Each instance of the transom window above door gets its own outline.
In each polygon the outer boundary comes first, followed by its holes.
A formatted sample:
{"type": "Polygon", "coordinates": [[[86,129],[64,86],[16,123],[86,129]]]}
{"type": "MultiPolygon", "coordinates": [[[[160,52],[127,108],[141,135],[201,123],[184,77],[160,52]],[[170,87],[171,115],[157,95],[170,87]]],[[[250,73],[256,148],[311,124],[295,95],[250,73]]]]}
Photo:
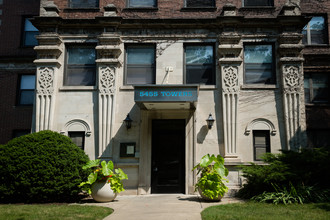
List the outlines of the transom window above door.
{"type": "Polygon", "coordinates": [[[193,45],[195,44],[186,44],[184,50],[185,48],[185,80],[186,84],[198,84],[215,85],[215,68],[214,53],[214,49],[213,45],[199,44],[193,45]]]}
{"type": "Polygon", "coordinates": [[[131,8],[152,8],[157,7],[157,0],[128,0],[128,7],[131,8]]]}

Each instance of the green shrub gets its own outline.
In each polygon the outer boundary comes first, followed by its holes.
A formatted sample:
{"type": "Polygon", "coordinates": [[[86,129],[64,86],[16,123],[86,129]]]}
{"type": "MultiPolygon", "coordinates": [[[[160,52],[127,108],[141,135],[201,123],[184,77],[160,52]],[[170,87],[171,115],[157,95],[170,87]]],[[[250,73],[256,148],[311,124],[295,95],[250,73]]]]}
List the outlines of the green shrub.
{"type": "Polygon", "coordinates": [[[82,166],[89,160],[87,155],[79,148],[67,137],[58,133],[50,131],[42,131],[40,132],[31,134],[16,138],[1,146],[0,147],[0,202],[22,202],[26,203],[35,202],[60,202],[77,200],[80,190],[79,185],[88,175],[88,171],[83,170],[82,166]]]}
{"type": "Polygon", "coordinates": [[[304,149],[299,152],[291,151],[284,151],[280,154],[276,155],[272,154],[266,154],[264,157],[264,161],[269,165],[258,165],[253,163],[249,166],[241,166],[243,173],[243,175],[246,179],[246,183],[240,191],[239,190],[238,196],[244,198],[250,198],[258,195],[263,194],[263,198],[278,198],[293,195],[292,187],[297,190],[296,198],[301,197],[303,202],[321,202],[330,200],[330,186],[329,182],[330,174],[330,152],[328,148],[319,148],[315,149],[304,149]]]}

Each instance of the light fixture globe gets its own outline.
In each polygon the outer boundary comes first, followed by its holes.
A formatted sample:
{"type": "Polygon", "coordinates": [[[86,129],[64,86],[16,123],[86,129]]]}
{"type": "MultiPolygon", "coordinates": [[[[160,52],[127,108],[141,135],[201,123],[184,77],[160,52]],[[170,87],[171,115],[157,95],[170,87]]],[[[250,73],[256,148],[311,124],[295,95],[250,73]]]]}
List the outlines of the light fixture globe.
{"type": "Polygon", "coordinates": [[[208,129],[211,129],[213,125],[215,120],[213,118],[211,113],[210,112],[208,119],[206,120],[207,122],[208,129]]]}

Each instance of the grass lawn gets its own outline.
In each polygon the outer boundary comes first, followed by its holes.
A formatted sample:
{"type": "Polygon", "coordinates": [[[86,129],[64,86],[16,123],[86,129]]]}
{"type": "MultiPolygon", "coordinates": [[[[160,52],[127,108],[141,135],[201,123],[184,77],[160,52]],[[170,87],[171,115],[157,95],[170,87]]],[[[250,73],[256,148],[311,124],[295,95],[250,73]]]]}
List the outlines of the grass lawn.
{"type": "Polygon", "coordinates": [[[245,203],[227,204],[209,207],[202,211],[201,215],[203,220],[213,220],[217,219],[226,220],[265,220],[298,220],[325,220],[330,219],[330,203],[311,204],[295,205],[277,205],[261,203],[247,202],[245,203]]]}
{"type": "Polygon", "coordinates": [[[49,219],[54,220],[59,219],[69,220],[84,219],[96,220],[100,219],[101,220],[105,217],[111,214],[113,211],[112,209],[104,207],[92,206],[74,205],[62,204],[52,204],[30,205],[20,205],[13,204],[9,205],[0,205],[0,220],[30,220],[49,219]]]}

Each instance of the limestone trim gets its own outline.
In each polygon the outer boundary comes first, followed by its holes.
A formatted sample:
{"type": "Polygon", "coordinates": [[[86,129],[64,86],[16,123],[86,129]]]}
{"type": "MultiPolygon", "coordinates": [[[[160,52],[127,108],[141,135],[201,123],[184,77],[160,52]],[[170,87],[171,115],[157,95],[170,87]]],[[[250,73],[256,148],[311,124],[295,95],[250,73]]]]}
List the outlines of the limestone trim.
{"type": "Polygon", "coordinates": [[[64,128],[60,133],[67,135],[68,135],[69,130],[70,132],[70,127],[76,125],[80,125],[84,128],[85,134],[85,136],[90,136],[92,132],[91,133],[91,128],[89,124],[85,121],[82,119],[75,119],[68,121],[64,126],[64,128]]]}
{"type": "Polygon", "coordinates": [[[113,95],[115,92],[115,68],[113,67],[107,66],[103,66],[99,68],[99,90],[100,94],[109,94],[113,95]]]}
{"type": "Polygon", "coordinates": [[[259,119],[255,119],[249,123],[246,127],[245,131],[245,135],[249,135],[250,134],[252,130],[257,130],[253,128],[259,127],[258,130],[265,130],[265,128],[267,128],[266,130],[269,130],[271,135],[273,135],[273,136],[277,134],[277,130],[275,128],[274,124],[270,121],[266,119],[262,118],[257,118],[259,119]]]}

